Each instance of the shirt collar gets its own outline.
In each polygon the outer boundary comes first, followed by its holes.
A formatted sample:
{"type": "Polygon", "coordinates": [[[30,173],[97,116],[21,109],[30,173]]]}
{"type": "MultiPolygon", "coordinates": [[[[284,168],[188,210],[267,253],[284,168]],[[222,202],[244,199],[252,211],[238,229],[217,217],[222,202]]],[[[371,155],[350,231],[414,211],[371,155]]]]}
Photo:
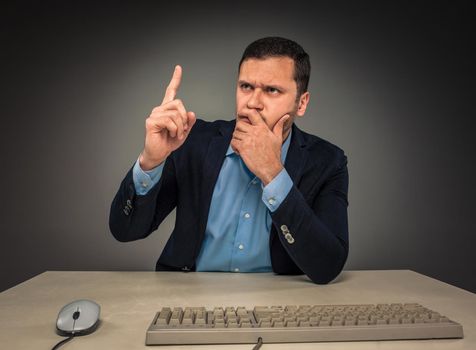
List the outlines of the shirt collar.
{"type": "MultiPolygon", "coordinates": [[[[282,146],[281,151],[281,161],[284,165],[284,163],[289,147],[292,134],[292,127],[288,136],[282,146]]],[[[236,155],[231,146],[231,143],[227,149],[226,156],[235,155],[236,155]]]]}

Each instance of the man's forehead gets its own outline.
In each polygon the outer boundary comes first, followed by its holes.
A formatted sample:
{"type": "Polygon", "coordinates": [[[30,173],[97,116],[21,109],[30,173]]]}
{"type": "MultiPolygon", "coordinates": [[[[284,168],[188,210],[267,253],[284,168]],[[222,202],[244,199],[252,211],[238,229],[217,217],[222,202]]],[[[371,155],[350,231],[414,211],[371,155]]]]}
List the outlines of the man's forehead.
{"type": "Polygon", "coordinates": [[[294,82],[294,62],[291,58],[283,56],[284,57],[270,57],[261,59],[251,58],[244,61],[242,63],[239,74],[239,80],[244,80],[251,83],[273,84],[274,83],[290,83],[294,82]]]}

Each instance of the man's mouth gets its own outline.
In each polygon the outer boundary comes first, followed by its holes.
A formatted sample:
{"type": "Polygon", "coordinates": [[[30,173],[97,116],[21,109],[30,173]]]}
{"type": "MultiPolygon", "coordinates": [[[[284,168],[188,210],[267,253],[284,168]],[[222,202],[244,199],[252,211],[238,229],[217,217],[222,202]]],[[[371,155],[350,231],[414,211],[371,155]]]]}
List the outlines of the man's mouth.
{"type": "Polygon", "coordinates": [[[244,116],[239,116],[239,118],[240,120],[249,124],[251,124],[251,122],[248,117],[244,116]]]}

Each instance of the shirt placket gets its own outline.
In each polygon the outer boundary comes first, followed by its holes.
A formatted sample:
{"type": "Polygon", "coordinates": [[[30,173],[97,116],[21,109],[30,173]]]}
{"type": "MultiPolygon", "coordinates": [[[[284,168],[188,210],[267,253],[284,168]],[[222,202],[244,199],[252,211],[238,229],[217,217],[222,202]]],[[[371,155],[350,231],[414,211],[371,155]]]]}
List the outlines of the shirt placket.
{"type": "Polygon", "coordinates": [[[236,272],[240,272],[249,250],[251,248],[248,242],[251,242],[250,237],[251,232],[253,232],[252,228],[256,223],[256,216],[257,214],[253,204],[256,203],[257,191],[257,187],[260,183],[256,176],[248,183],[246,192],[244,196],[240,210],[240,216],[238,222],[235,238],[233,245],[233,251],[231,261],[231,271],[236,272]]]}

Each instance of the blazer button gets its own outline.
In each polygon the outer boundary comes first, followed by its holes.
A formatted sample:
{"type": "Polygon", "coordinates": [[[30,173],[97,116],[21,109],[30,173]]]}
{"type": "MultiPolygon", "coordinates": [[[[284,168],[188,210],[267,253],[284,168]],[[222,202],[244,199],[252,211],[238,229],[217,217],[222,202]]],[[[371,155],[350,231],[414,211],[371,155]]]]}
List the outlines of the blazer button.
{"type": "Polygon", "coordinates": [[[283,232],[285,232],[289,231],[287,226],[285,225],[281,225],[281,227],[280,227],[283,232]]]}
{"type": "Polygon", "coordinates": [[[126,206],[127,207],[124,207],[123,211],[127,217],[130,213],[130,209],[126,206]]]}
{"type": "Polygon", "coordinates": [[[295,241],[293,237],[290,233],[287,233],[285,236],[286,239],[289,244],[293,244],[295,241]]]}

